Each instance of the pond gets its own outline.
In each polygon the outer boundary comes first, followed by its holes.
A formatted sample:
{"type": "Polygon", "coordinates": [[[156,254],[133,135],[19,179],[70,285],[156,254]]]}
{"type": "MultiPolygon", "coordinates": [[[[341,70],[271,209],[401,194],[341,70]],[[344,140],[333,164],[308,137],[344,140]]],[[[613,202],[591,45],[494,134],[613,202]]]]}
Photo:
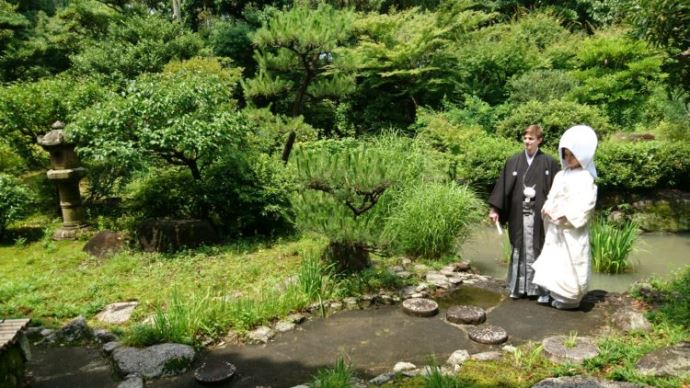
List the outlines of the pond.
{"type": "MultiPolygon", "coordinates": [[[[645,233],[640,235],[634,245],[631,257],[635,266],[635,271],[622,274],[612,275],[593,273],[590,289],[600,289],[615,292],[622,292],[627,290],[632,283],[653,275],[668,279],[672,273],[690,264],[690,233],[645,233]]],[[[478,230],[463,244],[460,251],[463,258],[471,261],[474,268],[478,269],[480,273],[500,279],[505,279],[507,272],[507,265],[502,262],[504,244],[509,244],[507,238],[500,237],[495,228],[486,227],[478,230]]]]}

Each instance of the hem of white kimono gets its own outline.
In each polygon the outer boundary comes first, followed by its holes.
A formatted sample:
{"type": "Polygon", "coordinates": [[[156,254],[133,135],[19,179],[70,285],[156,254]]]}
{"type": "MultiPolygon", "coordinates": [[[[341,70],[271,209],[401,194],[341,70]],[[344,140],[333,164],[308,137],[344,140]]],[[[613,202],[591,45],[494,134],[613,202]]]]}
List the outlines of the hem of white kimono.
{"type": "Polygon", "coordinates": [[[551,298],[558,302],[567,308],[573,308],[578,307],[583,297],[583,296],[578,297],[577,299],[575,298],[569,298],[561,295],[550,290],[550,294],[551,298]]]}

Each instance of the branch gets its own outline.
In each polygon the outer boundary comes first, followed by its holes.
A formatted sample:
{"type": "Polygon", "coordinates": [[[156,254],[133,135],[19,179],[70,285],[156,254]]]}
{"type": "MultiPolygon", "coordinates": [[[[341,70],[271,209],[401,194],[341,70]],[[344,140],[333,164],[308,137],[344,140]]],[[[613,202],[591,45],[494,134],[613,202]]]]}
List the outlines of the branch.
{"type": "MultiPolygon", "coordinates": [[[[384,182],[371,190],[367,191],[355,189],[355,194],[363,196],[360,206],[356,208],[350,200],[345,200],[345,204],[353,213],[355,218],[362,214],[373,207],[376,204],[380,197],[391,184],[390,182],[384,182]]],[[[334,195],[335,191],[328,183],[321,181],[315,181],[317,180],[307,183],[306,187],[311,189],[320,191],[334,195]]]]}

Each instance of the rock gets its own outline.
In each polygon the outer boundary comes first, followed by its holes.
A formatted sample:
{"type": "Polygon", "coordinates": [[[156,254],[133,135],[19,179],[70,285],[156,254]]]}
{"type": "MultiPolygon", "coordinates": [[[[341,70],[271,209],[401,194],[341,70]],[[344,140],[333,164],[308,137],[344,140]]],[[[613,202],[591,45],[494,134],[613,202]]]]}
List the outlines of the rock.
{"type": "Polygon", "coordinates": [[[389,373],[384,373],[377,376],[371,379],[368,383],[372,385],[382,385],[391,380],[395,377],[395,373],[393,373],[387,372],[389,373]]]}
{"type": "Polygon", "coordinates": [[[463,364],[464,362],[470,358],[469,352],[467,350],[461,349],[453,352],[449,358],[447,359],[446,364],[452,367],[458,366],[463,364]]]}
{"type": "Polygon", "coordinates": [[[44,328],[45,329],[41,329],[39,333],[40,333],[40,335],[44,337],[48,337],[54,334],[55,332],[56,331],[52,329],[48,329],[44,328]]]}
{"type": "Polygon", "coordinates": [[[598,349],[590,337],[575,337],[572,345],[567,346],[570,339],[565,335],[546,337],[542,342],[544,355],[554,363],[561,364],[568,362],[574,364],[581,364],[584,360],[596,357],[599,353],[598,349]]]}
{"type": "Polygon", "coordinates": [[[69,343],[74,343],[89,340],[93,337],[93,331],[88,325],[84,317],[83,316],[79,316],[65,325],[62,329],[55,333],[58,341],[69,343]]]}
{"type": "Polygon", "coordinates": [[[449,283],[447,277],[444,275],[440,273],[435,273],[431,272],[433,273],[428,273],[425,278],[428,283],[437,287],[445,288],[449,288],[449,283]]]}
{"type": "Polygon", "coordinates": [[[97,233],[87,242],[83,248],[83,251],[98,258],[104,258],[114,254],[123,250],[127,247],[127,240],[125,234],[106,230],[97,233]]]}
{"type": "Polygon", "coordinates": [[[330,303],[329,308],[334,311],[341,311],[343,308],[343,303],[342,303],[338,301],[333,301],[335,302],[330,303]]]}
{"type": "Polygon", "coordinates": [[[124,376],[134,374],[150,379],[168,376],[173,376],[184,372],[189,368],[195,357],[195,351],[191,346],[180,344],[168,343],[164,343],[141,349],[129,347],[118,347],[112,353],[113,360],[118,373],[124,376]]]}
{"type": "Polygon", "coordinates": [[[422,293],[428,291],[429,287],[430,286],[426,283],[423,282],[414,287],[415,292],[422,293]]]}
{"type": "Polygon", "coordinates": [[[412,260],[408,258],[403,258],[401,261],[401,265],[406,266],[410,265],[412,262],[412,260]]]}
{"type": "Polygon", "coordinates": [[[132,376],[127,376],[125,380],[118,384],[117,388],[142,388],[144,387],[144,383],[142,377],[134,375],[130,375],[132,376]]]}
{"type": "Polygon", "coordinates": [[[287,321],[297,324],[303,323],[306,320],[307,316],[301,313],[292,313],[294,314],[290,314],[284,319],[287,321]]]}
{"type": "Polygon", "coordinates": [[[614,325],[621,330],[625,332],[628,332],[636,330],[640,330],[647,331],[652,329],[652,325],[643,314],[630,308],[619,309],[613,314],[612,319],[614,325]]]}
{"type": "Polygon", "coordinates": [[[407,279],[411,277],[412,275],[410,272],[406,271],[401,271],[395,273],[396,276],[402,279],[407,279]]]}
{"type": "Polygon", "coordinates": [[[641,385],[632,383],[606,380],[591,377],[575,376],[568,376],[570,377],[548,378],[543,380],[532,386],[532,388],[632,388],[641,387],[641,385]]]}
{"type": "Polygon", "coordinates": [[[236,366],[229,362],[221,360],[210,360],[201,364],[201,366],[194,371],[194,377],[196,381],[202,384],[219,384],[228,381],[233,378],[237,370],[236,366]]]}
{"type": "Polygon", "coordinates": [[[122,345],[120,342],[116,341],[112,341],[103,345],[103,351],[107,354],[111,354],[114,350],[122,345]]]}
{"type": "Polygon", "coordinates": [[[656,350],[646,355],[640,359],[636,366],[637,370],[641,373],[646,375],[661,376],[674,376],[679,377],[690,372],[690,343],[683,342],[672,346],[656,350]]]}
{"type": "Polygon", "coordinates": [[[393,301],[393,297],[391,295],[385,294],[381,294],[378,299],[379,302],[384,305],[390,305],[394,303],[393,301]]]}
{"type": "Polygon", "coordinates": [[[500,327],[492,325],[487,325],[483,326],[471,327],[468,331],[468,337],[472,340],[479,343],[488,344],[498,344],[502,343],[506,341],[508,337],[506,330],[500,327]]]}
{"type": "Polygon", "coordinates": [[[415,272],[420,273],[425,273],[428,271],[428,267],[426,265],[422,264],[415,264],[414,267],[413,266],[415,272]]]}
{"type": "Polygon", "coordinates": [[[485,322],[486,318],[486,312],[481,308],[476,306],[468,305],[462,305],[458,306],[451,306],[447,311],[446,315],[446,319],[450,322],[458,324],[479,324],[485,322]]]}
{"type": "Polygon", "coordinates": [[[416,368],[417,367],[413,364],[408,362],[398,362],[394,365],[393,372],[396,373],[402,373],[400,372],[415,370],[416,368]]]}
{"type": "Polygon", "coordinates": [[[464,278],[460,276],[455,275],[447,278],[448,281],[451,285],[456,286],[457,286],[463,283],[464,279],[464,278]]]}
{"type": "Polygon", "coordinates": [[[275,336],[275,332],[268,327],[264,326],[261,326],[251,331],[246,335],[252,343],[266,343],[275,336]]]}
{"type": "Polygon", "coordinates": [[[278,321],[275,326],[275,330],[282,333],[287,332],[293,330],[296,326],[296,324],[292,322],[288,321],[278,321]]]}
{"type": "Polygon", "coordinates": [[[130,318],[134,310],[138,306],[138,302],[134,301],[124,302],[113,303],[106,306],[105,309],[100,312],[96,315],[96,319],[102,322],[113,324],[121,324],[127,322],[130,318]]]}
{"type": "Polygon", "coordinates": [[[437,303],[431,299],[419,298],[406,299],[402,304],[402,308],[404,312],[408,314],[413,316],[424,317],[429,317],[434,315],[438,313],[439,308],[437,303]]]}
{"type": "Polygon", "coordinates": [[[399,265],[397,265],[389,267],[389,271],[393,273],[396,273],[404,271],[404,269],[403,267],[399,265]]]}
{"type": "Polygon", "coordinates": [[[463,272],[465,272],[470,271],[471,267],[470,263],[467,261],[461,261],[456,264],[456,271],[463,272]]]}
{"type": "Polygon", "coordinates": [[[474,354],[469,357],[473,360],[480,361],[493,361],[501,359],[502,355],[502,353],[497,351],[489,351],[487,352],[483,352],[474,354]]]}
{"type": "Polygon", "coordinates": [[[171,252],[186,248],[194,248],[204,244],[212,244],[219,240],[217,235],[211,225],[207,221],[192,219],[177,220],[163,219],[150,219],[143,222],[136,227],[136,235],[143,251],[148,252],[171,252]]]}
{"type": "Polygon", "coordinates": [[[112,342],[117,340],[117,336],[111,332],[107,330],[103,329],[98,329],[94,331],[94,336],[97,341],[104,344],[107,343],[112,342]]]}
{"type": "Polygon", "coordinates": [[[222,344],[227,344],[236,345],[241,343],[241,337],[233,330],[231,328],[221,340],[222,344]]]}
{"type": "Polygon", "coordinates": [[[502,347],[502,351],[506,353],[515,353],[517,349],[515,346],[511,345],[505,345],[502,347]]]}
{"type": "Polygon", "coordinates": [[[343,299],[343,305],[344,305],[346,309],[358,309],[359,307],[358,301],[357,298],[353,297],[347,297],[343,299]]]}

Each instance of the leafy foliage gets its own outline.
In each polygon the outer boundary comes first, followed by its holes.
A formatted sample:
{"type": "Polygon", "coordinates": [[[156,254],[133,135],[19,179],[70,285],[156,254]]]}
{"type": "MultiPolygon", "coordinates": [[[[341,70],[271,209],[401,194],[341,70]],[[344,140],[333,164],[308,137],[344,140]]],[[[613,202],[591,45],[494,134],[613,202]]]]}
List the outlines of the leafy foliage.
{"type": "Polygon", "coordinates": [[[537,123],[543,128],[544,136],[543,146],[557,146],[561,134],[568,128],[574,125],[581,124],[589,125],[596,131],[599,138],[604,138],[611,132],[612,128],[607,119],[596,107],[565,100],[552,100],[544,103],[535,100],[516,106],[511,115],[498,122],[496,133],[510,139],[519,139],[524,129],[529,125],[537,123]]]}
{"type": "Polygon", "coordinates": [[[484,214],[484,209],[481,201],[469,188],[453,184],[434,183],[411,187],[399,194],[399,201],[394,212],[387,221],[383,233],[383,239],[397,252],[416,257],[436,258],[452,253],[458,243],[468,236],[472,225],[476,224],[484,214]]]}
{"type": "Polygon", "coordinates": [[[626,222],[620,225],[608,221],[605,217],[599,216],[592,223],[590,231],[590,239],[592,250],[592,262],[593,268],[596,272],[609,273],[622,273],[634,267],[629,260],[629,256],[632,251],[635,240],[639,233],[638,227],[633,222],[626,222]]]}
{"type": "Polygon", "coordinates": [[[690,150],[688,144],[683,142],[668,143],[657,141],[629,142],[610,142],[602,142],[597,151],[596,159],[599,175],[597,183],[603,189],[624,190],[647,190],[663,187],[671,187],[690,188],[690,165],[686,156],[690,150]]]}
{"type": "Polygon", "coordinates": [[[20,184],[18,180],[8,175],[0,173],[0,237],[4,234],[5,229],[10,222],[17,220],[24,216],[29,209],[32,197],[26,187],[20,184]]]}

